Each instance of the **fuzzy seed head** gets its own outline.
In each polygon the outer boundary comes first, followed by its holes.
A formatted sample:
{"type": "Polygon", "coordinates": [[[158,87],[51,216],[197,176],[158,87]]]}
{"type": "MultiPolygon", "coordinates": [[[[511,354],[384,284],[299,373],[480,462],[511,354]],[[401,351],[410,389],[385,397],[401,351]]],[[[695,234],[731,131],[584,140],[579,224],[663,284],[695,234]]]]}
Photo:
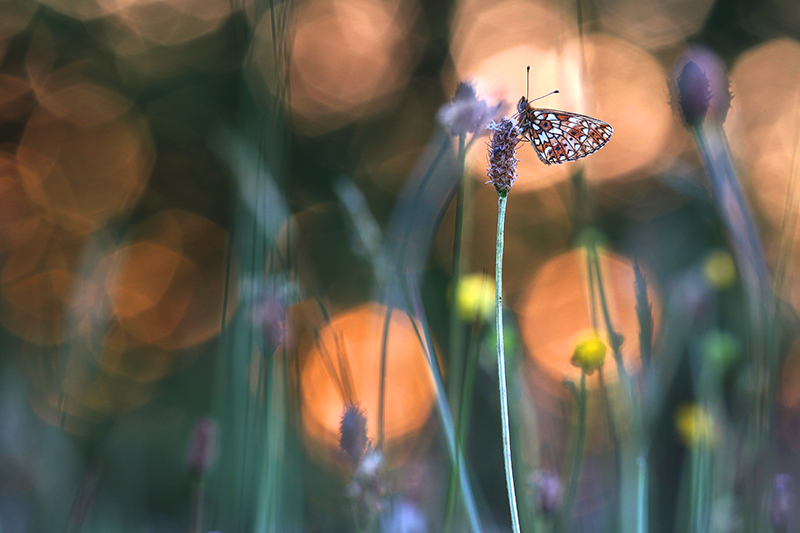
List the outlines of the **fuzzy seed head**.
{"type": "Polygon", "coordinates": [[[340,423],[340,449],[349,459],[353,465],[359,464],[366,449],[368,444],[367,435],[367,421],[365,413],[358,405],[352,404],[346,404],[342,416],[340,423]]]}
{"type": "Polygon", "coordinates": [[[694,62],[690,60],[683,67],[677,80],[678,102],[679,109],[684,120],[688,126],[696,126],[703,122],[710,105],[711,99],[710,84],[705,72],[694,62]]]}
{"type": "Polygon", "coordinates": [[[730,84],[723,61],[712,51],[700,46],[690,46],[676,64],[671,77],[673,99],[683,119],[688,126],[695,126],[703,122],[710,122],[719,125],[725,122],[732,98],[730,84]]]}
{"type": "Polygon", "coordinates": [[[487,173],[489,179],[488,183],[493,184],[499,194],[507,194],[517,177],[517,165],[519,161],[516,157],[516,147],[520,140],[520,132],[515,120],[505,117],[499,123],[493,122],[486,127],[492,131],[492,137],[490,142],[488,155],[489,165],[487,173]]]}

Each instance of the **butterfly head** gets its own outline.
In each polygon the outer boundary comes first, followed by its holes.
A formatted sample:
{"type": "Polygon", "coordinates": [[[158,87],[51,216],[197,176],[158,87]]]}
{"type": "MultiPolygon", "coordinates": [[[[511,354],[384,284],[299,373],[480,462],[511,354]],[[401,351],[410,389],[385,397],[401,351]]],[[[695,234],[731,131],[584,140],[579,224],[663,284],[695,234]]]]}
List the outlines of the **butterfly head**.
{"type": "Polygon", "coordinates": [[[529,107],[529,103],[527,98],[524,96],[522,96],[519,101],[517,105],[517,107],[518,113],[522,113],[524,111],[529,107]]]}

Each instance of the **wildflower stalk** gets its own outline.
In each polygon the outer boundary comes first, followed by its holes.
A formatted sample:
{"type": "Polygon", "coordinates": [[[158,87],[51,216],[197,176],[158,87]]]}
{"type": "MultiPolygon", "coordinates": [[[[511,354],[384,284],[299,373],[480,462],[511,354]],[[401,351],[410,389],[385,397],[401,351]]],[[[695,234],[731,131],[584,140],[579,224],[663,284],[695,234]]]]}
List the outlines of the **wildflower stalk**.
{"type": "MultiPolygon", "coordinates": [[[[464,384],[463,355],[464,323],[457,310],[457,294],[461,281],[461,273],[468,268],[469,240],[471,233],[471,199],[472,193],[471,180],[465,175],[466,131],[462,130],[458,135],[457,169],[461,182],[457,197],[452,262],[452,276],[451,280],[452,300],[450,312],[450,342],[447,391],[451,402],[451,410],[455,420],[456,446],[459,451],[463,450],[463,418],[460,411],[463,407],[462,392],[471,394],[471,389],[467,391],[464,384]],[[468,216],[465,224],[465,211],[468,216]]],[[[448,494],[446,506],[446,525],[451,525],[455,510],[455,495],[459,480],[460,465],[455,468],[451,468],[448,483],[448,494]]]]}
{"type": "Polygon", "coordinates": [[[710,482],[712,478],[711,465],[711,453],[709,447],[702,443],[693,445],[690,452],[691,458],[691,533],[704,533],[710,530],[711,522],[711,491],[710,482]]]}
{"type": "Polygon", "coordinates": [[[473,533],[482,533],[482,529],[478,515],[476,503],[464,464],[462,451],[456,446],[456,435],[452,416],[447,400],[434,346],[429,329],[425,326],[426,322],[415,275],[410,273],[408,282],[409,290],[405,295],[407,307],[406,312],[423,349],[434,381],[437,411],[445,434],[445,439],[452,464],[459,470],[458,480],[469,523],[469,530],[473,533]],[[421,332],[417,325],[418,321],[422,326],[421,332]]]}
{"type": "Polygon", "coordinates": [[[636,533],[646,533],[648,529],[648,480],[649,476],[648,469],[648,461],[644,454],[637,457],[637,507],[636,518],[637,522],[636,529],[636,533]]]}
{"type": "Polygon", "coordinates": [[[502,301],[502,267],[504,236],[504,225],[508,192],[498,191],[498,214],[496,248],[496,268],[495,277],[496,287],[495,310],[495,318],[497,345],[497,358],[502,430],[503,450],[506,479],[512,523],[512,532],[520,533],[520,528],[513,475],[513,469],[511,456],[509,410],[504,348],[502,301]]]}
{"type": "Polygon", "coordinates": [[[379,397],[377,419],[378,438],[377,449],[383,449],[385,438],[385,408],[386,386],[386,364],[389,327],[393,306],[387,302],[386,309],[386,314],[382,331],[379,376],[379,397]]]}
{"type": "Polygon", "coordinates": [[[469,184],[470,180],[465,176],[466,133],[462,132],[458,137],[458,148],[457,159],[458,171],[461,177],[461,185],[457,198],[453,250],[451,287],[453,293],[450,317],[450,349],[448,383],[448,390],[452,403],[453,414],[458,421],[458,402],[462,385],[463,371],[463,346],[464,324],[456,310],[457,302],[456,294],[461,280],[461,272],[467,268],[467,256],[469,252],[468,240],[471,233],[471,227],[465,228],[465,212],[469,215],[471,209],[467,210],[471,201],[471,188],[469,184]]]}
{"type": "MultiPolygon", "coordinates": [[[[458,451],[458,459],[459,463],[463,462],[463,454],[469,423],[471,401],[476,373],[479,347],[478,339],[480,328],[477,319],[472,326],[472,332],[468,348],[467,363],[465,369],[459,409],[456,424],[456,447],[458,451]]],[[[463,465],[459,464],[457,468],[451,469],[448,490],[445,523],[446,527],[451,525],[455,513],[456,493],[459,482],[459,478],[463,465]]]]}
{"type": "Polygon", "coordinates": [[[578,395],[576,399],[578,410],[578,430],[573,457],[570,479],[567,491],[567,496],[563,514],[563,520],[565,524],[570,520],[574,506],[585,444],[586,434],[587,397],[586,380],[586,371],[582,368],[581,373],[580,387],[578,395]]]}
{"type": "Polygon", "coordinates": [[[508,399],[508,393],[504,347],[504,334],[502,306],[502,267],[504,236],[504,226],[508,194],[517,176],[516,169],[518,161],[516,157],[516,147],[520,138],[520,133],[514,119],[503,118],[499,123],[492,123],[488,127],[493,133],[489,149],[489,164],[488,173],[489,181],[495,188],[498,194],[498,211],[496,244],[495,297],[495,309],[496,345],[501,414],[503,449],[506,479],[512,523],[512,532],[520,533],[520,526],[513,474],[508,399]]]}

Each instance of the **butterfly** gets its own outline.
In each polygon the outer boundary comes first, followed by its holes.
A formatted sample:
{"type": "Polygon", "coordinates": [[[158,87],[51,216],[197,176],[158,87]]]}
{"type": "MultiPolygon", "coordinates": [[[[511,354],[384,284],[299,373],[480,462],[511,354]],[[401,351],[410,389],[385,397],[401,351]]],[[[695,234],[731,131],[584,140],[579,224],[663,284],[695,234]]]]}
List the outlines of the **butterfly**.
{"type": "Polygon", "coordinates": [[[613,133],[613,127],[607,123],[588,116],[557,110],[537,108],[533,107],[524,95],[518,103],[518,122],[523,138],[529,141],[534,148],[539,159],[546,165],[575,161],[591,154],[603,147],[610,139],[613,133]]]}

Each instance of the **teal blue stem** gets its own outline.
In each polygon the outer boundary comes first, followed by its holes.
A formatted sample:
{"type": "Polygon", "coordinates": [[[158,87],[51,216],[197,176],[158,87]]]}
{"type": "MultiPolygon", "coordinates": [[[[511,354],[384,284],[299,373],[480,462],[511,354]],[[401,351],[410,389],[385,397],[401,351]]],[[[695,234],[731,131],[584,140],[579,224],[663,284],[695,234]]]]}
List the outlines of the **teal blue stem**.
{"type": "Polygon", "coordinates": [[[503,448],[506,479],[512,523],[512,532],[520,533],[520,526],[515,489],[511,453],[508,396],[504,347],[504,339],[502,293],[502,266],[504,235],[504,227],[507,199],[507,192],[498,192],[498,215],[496,249],[496,296],[495,301],[498,373],[501,413],[503,448]]]}
{"type": "Polygon", "coordinates": [[[377,417],[378,435],[378,440],[377,449],[383,449],[385,438],[385,408],[386,386],[386,370],[387,348],[389,329],[393,307],[391,304],[387,304],[382,334],[379,375],[379,401],[377,417]]]}
{"type": "Polygon", "coordinates": [[[648,529],[648,462],[645,455],[640,455],[637,459],[638,482],[637,485],[637,525],[636,529],[637,533],[647,533],[648,529]]]}
{"type": "Polygon", "coordinates": [[[587,395],[586,382],[586,372],[582,369],[581,374],[580,388],[578,400],[578,431],[576,442],[569,486],[568,487],[567,497],[563,515],[564,524],[570,523],[572,512],[574,507],[582,462],[586,436],[587,395]]]}

